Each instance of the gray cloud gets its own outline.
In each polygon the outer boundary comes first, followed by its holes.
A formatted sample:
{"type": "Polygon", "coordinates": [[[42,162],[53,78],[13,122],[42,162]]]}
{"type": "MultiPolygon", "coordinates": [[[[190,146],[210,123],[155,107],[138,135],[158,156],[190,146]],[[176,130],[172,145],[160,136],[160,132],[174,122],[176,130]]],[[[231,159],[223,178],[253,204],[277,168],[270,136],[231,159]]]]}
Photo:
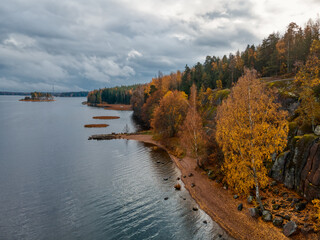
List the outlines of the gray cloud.
{"type": "Polygon", "coordinates": [[[177,0],[173,2],[168,0],[160,1],[141,0],[131,1],[94,0],[90,1],[82,0],[57,1],[43,0],[30,0],[26,1],[12,0],[0,4],[0,90],[16,91],[51,90],[53,83],[58,91],[65,91],[88,90],[109,86],[147,82],[160,70],[166,73],[184,69],[185,64],[193,65],[198,61],[204,62],[206,55],[215,55],[219,56],[244,49],[247,44],[258,43],[271,32],[280,30],[292,20],[292,14],[304,11],[306,16],[311,17],[313,12],[307,12],[308,8],[315,9],[316,2],[300,6],[296,3],[297,12],[293,9],[286,10],[274,0],[261,3],[250,1],[224,1],[220,0],[210,1],[177,0]],[[270,17],[275,9],[282,12],[282,25],[275,30],[276,20],[270,17]]]}

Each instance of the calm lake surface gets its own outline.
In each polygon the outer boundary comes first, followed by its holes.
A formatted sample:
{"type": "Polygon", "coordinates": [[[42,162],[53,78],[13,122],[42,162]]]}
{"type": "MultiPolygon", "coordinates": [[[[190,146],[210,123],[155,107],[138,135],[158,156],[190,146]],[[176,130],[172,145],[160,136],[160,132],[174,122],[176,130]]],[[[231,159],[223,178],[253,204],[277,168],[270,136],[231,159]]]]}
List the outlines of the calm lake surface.
{"type": "Polygon", "coordinates": [[[84,98],[56,98],[55,102],[34,103],[30,102],[19,102],[20,96],[0,96],[0,239],[227,239],[225,232],[202,211],[191,211],[197,205],[184,188],[180,191],[175,191],[173,187],[180,173],[165,151],[153,150],[152,146],[138,142],[125,140],[89,141],[88,137],[93,134],[117,132],[122,132],[127,123],[131,131],[135,131],[136,127],[131,119],[132,113],[88,107],[81,104],[84,98]],[[83,128],[84,124],[103,123],[111,124],[108,128],[93,129],[83,128]],[[121,116],[116,120],[95,120],[91,117],[100,115],[107,116],[121,116]]]}

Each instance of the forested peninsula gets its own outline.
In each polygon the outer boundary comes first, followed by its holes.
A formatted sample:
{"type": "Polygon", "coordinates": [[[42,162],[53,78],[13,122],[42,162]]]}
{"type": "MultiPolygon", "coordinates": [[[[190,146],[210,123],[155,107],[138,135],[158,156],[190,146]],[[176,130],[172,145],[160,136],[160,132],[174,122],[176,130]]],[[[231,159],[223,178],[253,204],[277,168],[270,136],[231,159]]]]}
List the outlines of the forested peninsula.
{"type": "MultiPolygon", "coordinates": [[[[160,144],[175,158],[178,166],[181,159],[182,170],[185,159],[193,159],[195,172],[221,187],[217,194],[231,194],[230,200],[235,202],[238,220],[263,226],[267,226],[274,231],[281,233],[283,237],[292,237],[298,239],[314,239],[319,237],[320,221],[320,64],[320,18],[313,20],[309,20],[303,28],[294,23],[289,24],[284,34],[272,33],[257,46],[248,45],[245,50],[221,57],[207,56],[204,63],[197,63],[191,68],[186,65],[184,71],[177,71],[167,75],[160,73],[149,84],[100,89],[89,92],[88,103],[94,104],[111,103],[131,104],[134,118],[152,134],[153,140],[160,144]]],[[[194,190],[196,199],[204,209],[234,237],[244,239],[243,235],[233,229],[231,224],[219,219],[224,216],[204,201],[206,193],[194,190]]],[[[261,235],[263,239],[279,239],[277,235],[261,235]]],[[[198,183],[192,182],[193,186],[188,188],[191,193],[198,183]]],[[[259,227],[253,231],[259,232],[259,227]]]]}

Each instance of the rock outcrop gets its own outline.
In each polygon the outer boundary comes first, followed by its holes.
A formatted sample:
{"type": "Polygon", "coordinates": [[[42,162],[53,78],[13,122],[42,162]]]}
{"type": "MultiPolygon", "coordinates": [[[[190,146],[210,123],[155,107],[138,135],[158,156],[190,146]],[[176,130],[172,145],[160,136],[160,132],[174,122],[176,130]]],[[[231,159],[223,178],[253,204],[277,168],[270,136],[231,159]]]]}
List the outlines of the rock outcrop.
{"type": "Polygon", "coordinates": [[[280,154],[275,160],[271,169],[270,176],[276,180],[283,183],[287,188],[295,190],[310,201],[315,198],[320,198],[320,137],[313,134],[305,134],[307,135],[293,137],[289,142],[289,150],[280,154]]]}

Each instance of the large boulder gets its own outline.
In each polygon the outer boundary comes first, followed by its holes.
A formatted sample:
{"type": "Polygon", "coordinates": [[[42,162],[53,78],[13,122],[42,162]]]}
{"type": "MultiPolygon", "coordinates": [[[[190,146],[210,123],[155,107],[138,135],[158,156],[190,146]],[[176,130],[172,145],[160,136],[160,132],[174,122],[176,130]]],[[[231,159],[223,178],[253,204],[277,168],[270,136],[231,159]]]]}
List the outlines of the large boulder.
{"type": "Polygon", "coordinates": [[[285,164],[288,157],[290,153],[290,151],[286,151],[286,152],[280,154],[276,159],[272,167],[271,171],[271,175],[274,179],[278,181],[283,182],[284,178],[284,174],[285,164]]]}
{"type": "Polygon", "coordinates": [[[310,149],[309,153],[308,160],[301,174],[301,178],[300,187],[305,197],[309,200],[311,200],[315,198],[320,198],[320,143],[318,138],[318,142],[315,142],[310,149]]]}
{"type": "Polygon", "coordinates": [[[293,221],[292,221],[288,222],[288,223],[284,225],[283,230],[284,235],[287,237],[289,237],[293,235],[298,232],[298,228],[296,223],[293,221]]]}
{"type": "Polygon", "coordinates": [[[289,150],[279,155],[275,160],[269,174],[273,178],[278,181],[283,183],[287,188],[296,190],[300,194],[310,200],[314,198],[320,198],[320,137],[313,134],[305,134],[307,135],[293,137],[288,144],[289,150]]]}

